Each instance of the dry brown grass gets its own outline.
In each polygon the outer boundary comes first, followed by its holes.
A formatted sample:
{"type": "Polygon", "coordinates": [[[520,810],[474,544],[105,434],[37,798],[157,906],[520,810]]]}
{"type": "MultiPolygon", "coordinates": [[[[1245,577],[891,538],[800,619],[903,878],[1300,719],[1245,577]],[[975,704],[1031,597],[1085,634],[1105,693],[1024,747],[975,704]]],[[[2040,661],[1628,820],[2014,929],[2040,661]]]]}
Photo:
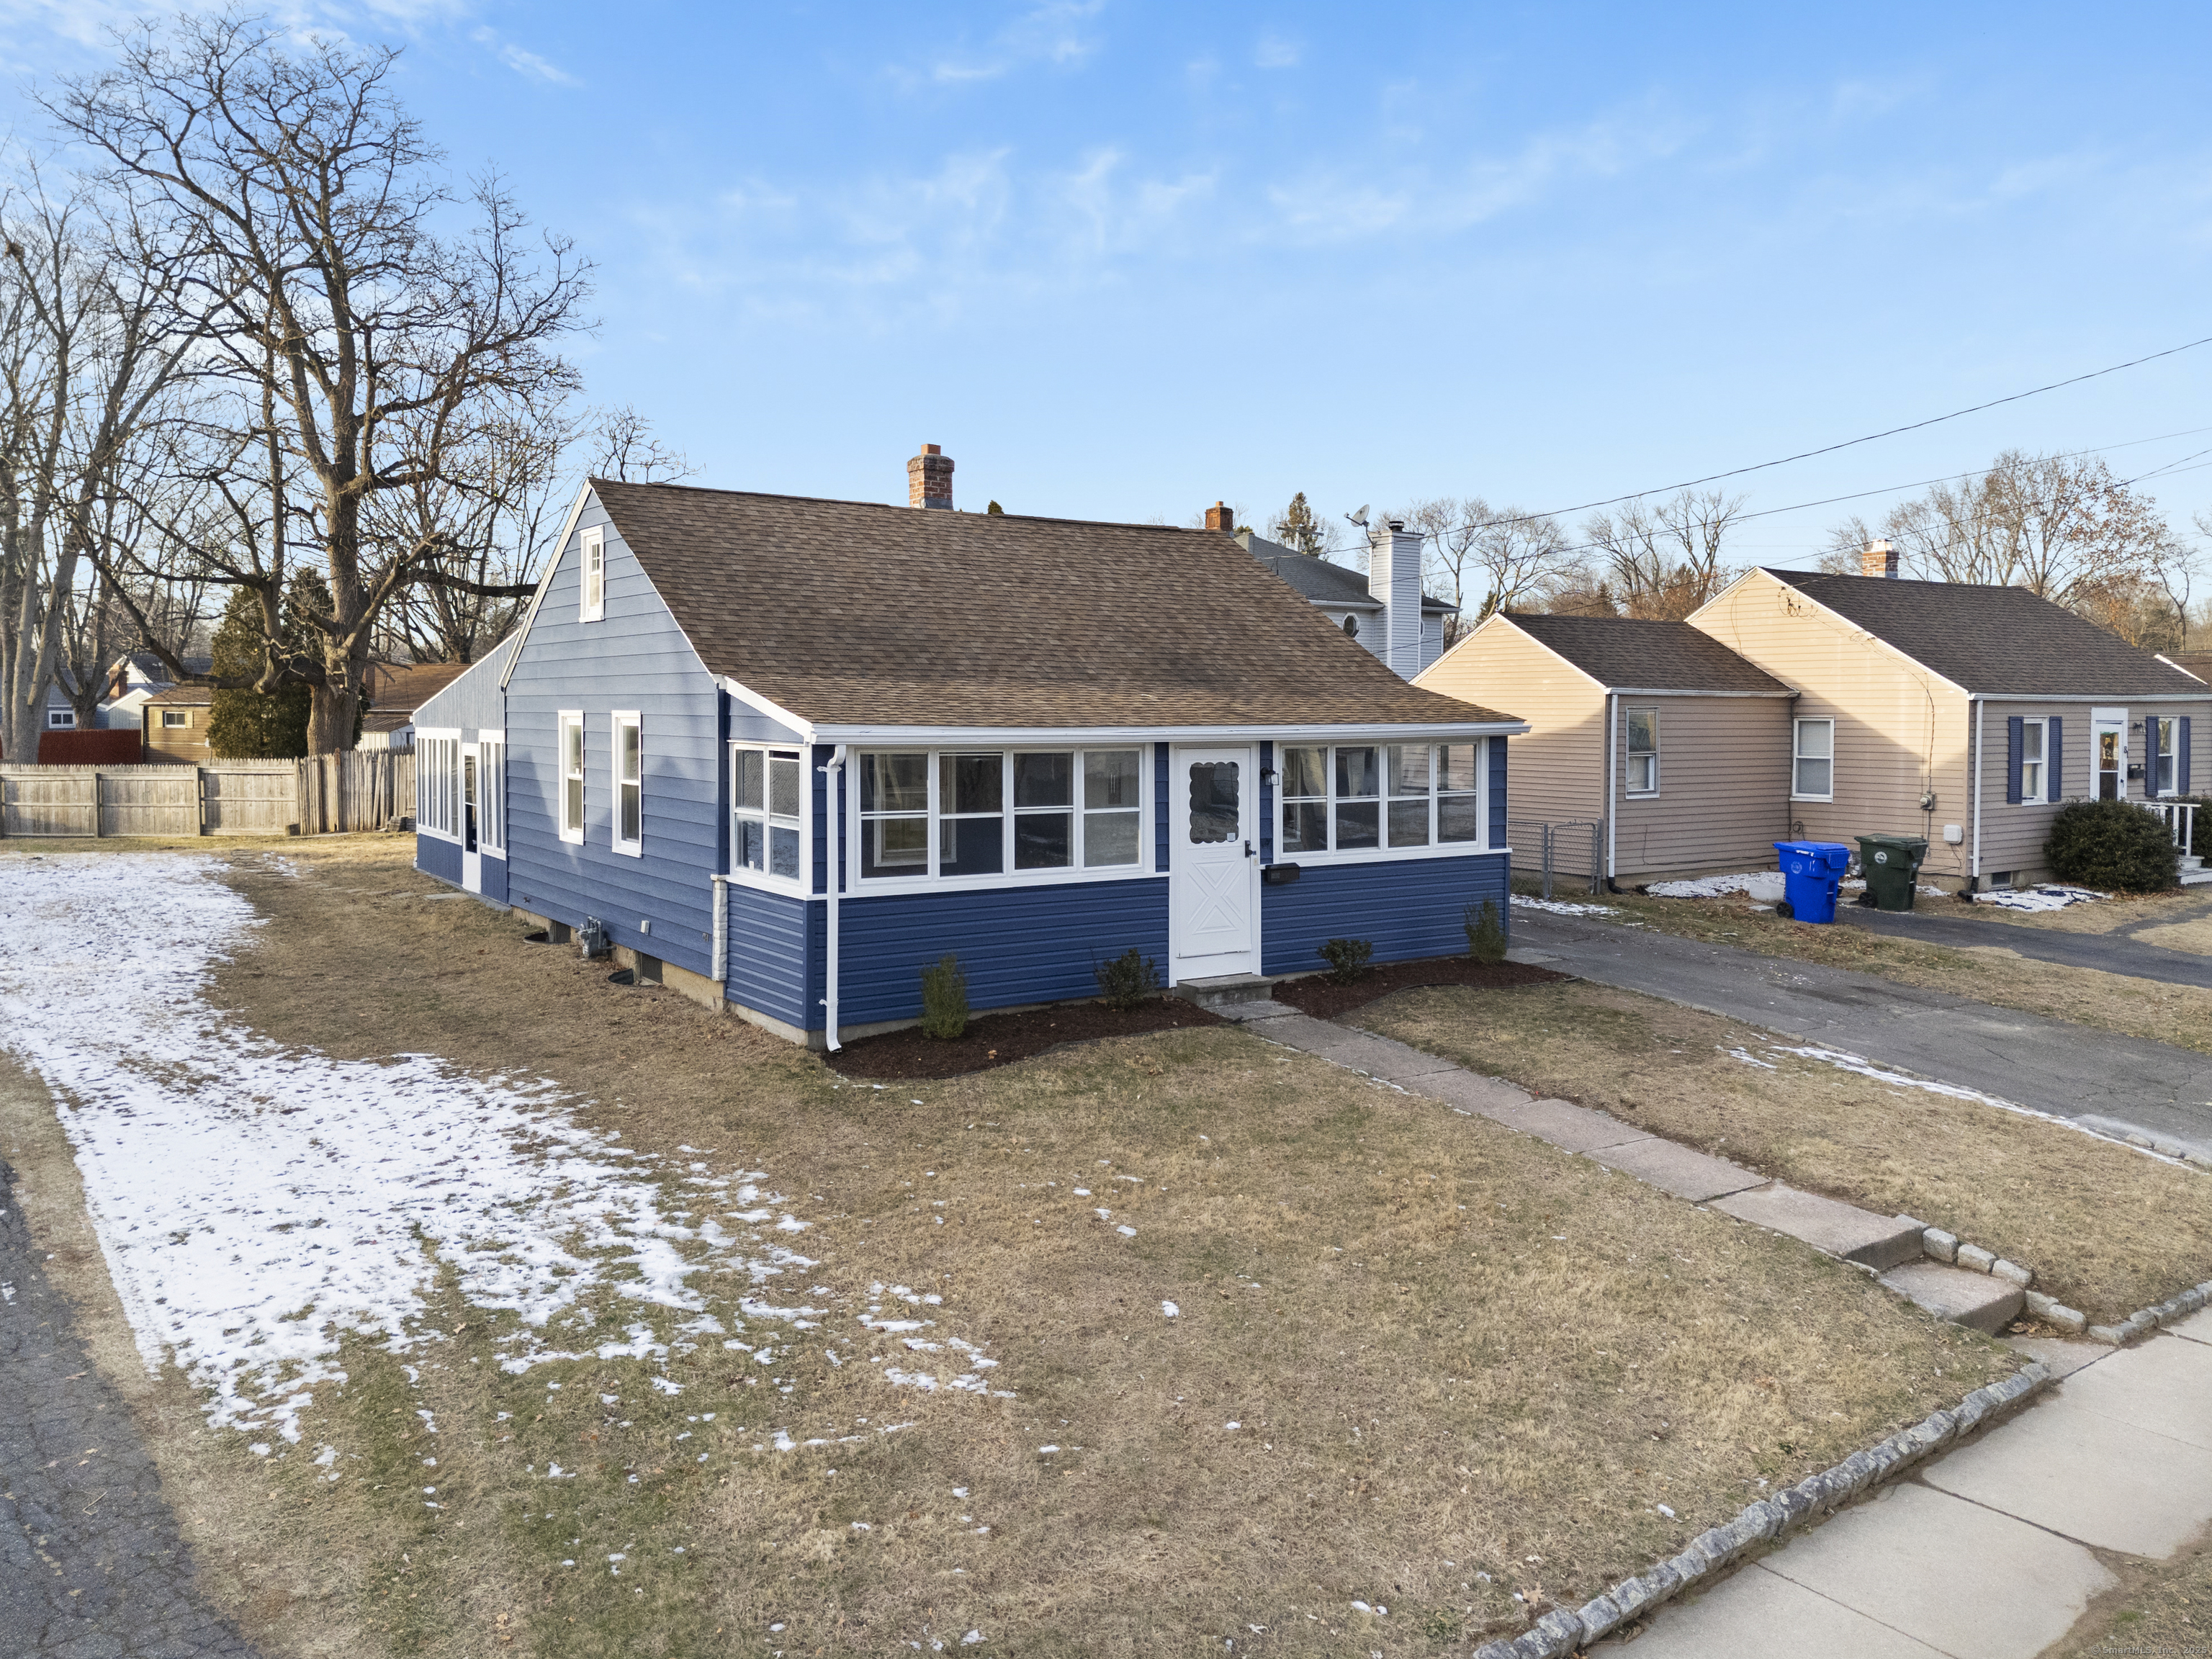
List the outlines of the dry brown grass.
{"type": "Polygon", "coordinates": [[[579,1116],[647,1152],[696,1146],[768,1171],[808,1216],[817,1303],[852,1308],[874,1280],[938,1288],[946,1328],[987,1342],[1012,1401],[895,1392],[866,1364],[831,1365],[813,1341],[778,1362],[785,1397],[712,1351],[671,1362],[683,1395],[655,1395],[629,1362],[568,1361],[508,1377],[493,1364],[500,1324],[450,1298],[418,1389],[377,1348],[350,1349],[349,1385],[316,1405],[307,1434],[362,1455],[334,1486],[296,1459],[264,1466],[175,1413],[147,1420],[203,1550],[250,1537],[254,1568],[225,1580],[270,1652],[306,1651],[319,1629],[359,1653],[581,1656],[871,1652],[983,1632],[988,1653],[1112,1655],[1194,1651],[1433,1653],[1640,1570],[1761,1491],[1825,1464],[2014,1367],[2002,1349],[1923,1316],[1832,1261],[1550,1148],[1231,1030],[1121,1039],[946,1083],[843,1087],[818,1060],[663,992],[617,989],[567,951],[522,945],[514,921],[410,874],[404,844],[289,845],[301,878],[269,874],[240,853],[234,880],[272,921],[219,978],[215,998],[270,1036],[347,1056],[428,1049],[467,1066],[548,1075],[580,1095],[579,1116]],[[755,1452],[762,1428],[864,1436],[858,1419],[915,1428],[827,1452],[755,1452]],[[442,1512],[421,1508],[417,1407],[435,1412],[442,1512]],[[581,1477],[552,1484],[526,1472],[556,1459],[581,1477]]]}
{"type": "Polygon", "coordinates": [[[2212,1275],[2212,1178],[2051,1123],[1974,1102],[1890,1085],[1774,1049],[1771,1033],[1629,992],[1576,982],[1482,998],[1448,989],[1405,993],[1353,1017],[1359,1024],[1544,1093],[1578,1101],[1802,1187],[1887,1213],[1908,1213],[2034,1268],[2039,1287],[2100,1320],[2119,1318],[2212,1275]],[[1730,1056],[1741,1048],[1774,1070],[1730,1056]]]}
{"type": "MultiPolygon", "coordinates": [[[[1812,926],[1755,910],[1739,896],[1719,899],[1661,899],[1627,895],[1606,898],[1629,919],[1678,935],[1866,973],[2043,1016],[2212,1054],[2212,990],[2038,961],[1985,946],[1959,949],[1887,935],[1846,925],[1812,926]]],[[[2138,924],[2156,919],[2153,912],[2137,917],[2138,924]]],[[[2137,902],[2157,906],[2166,900],[2137,902]]]]}

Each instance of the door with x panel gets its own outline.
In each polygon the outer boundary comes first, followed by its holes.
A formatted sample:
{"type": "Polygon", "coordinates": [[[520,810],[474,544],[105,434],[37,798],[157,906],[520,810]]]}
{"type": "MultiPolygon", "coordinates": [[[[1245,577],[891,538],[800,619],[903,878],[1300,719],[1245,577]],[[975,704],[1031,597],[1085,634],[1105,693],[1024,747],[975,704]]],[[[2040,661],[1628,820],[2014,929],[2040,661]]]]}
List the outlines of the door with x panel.
{"type": "Polygon", "coordinates": [[[1173,976],[1176,981],[1257,971],[1257,770],[1253,750],[1241,748],[1178,749],[1170,772],[1170,897],[1173,925],[1173,976]]]}

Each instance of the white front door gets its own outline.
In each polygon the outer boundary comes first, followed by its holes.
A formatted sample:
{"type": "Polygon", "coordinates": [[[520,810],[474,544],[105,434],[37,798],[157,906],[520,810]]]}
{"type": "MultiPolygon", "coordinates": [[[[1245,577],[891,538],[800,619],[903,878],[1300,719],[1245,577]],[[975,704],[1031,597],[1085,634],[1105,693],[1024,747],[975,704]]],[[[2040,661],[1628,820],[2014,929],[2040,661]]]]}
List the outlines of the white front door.
{"type": "Polygon", "coordinates": [[[2127,749],[2128,714],[2125,709],[2096,709],[2092,711],[2091,799],[2124,799],[2127,798],[2127,749]]]}
{"type": "Polygon", "coordinates": [[[461,744],[461,794],[462,877],[464,888],[471,892],[481,893],[483,890],[479,826],[481,748],[477,744],[461,744]]]}
{"type": "Polygon", "coordinates": [[[1170,775],[1170,824],[1171,978],[1174,982],[1257,970],[1257,767],[1253,750],[1240,747],[1177,750],[1170,775]]]}

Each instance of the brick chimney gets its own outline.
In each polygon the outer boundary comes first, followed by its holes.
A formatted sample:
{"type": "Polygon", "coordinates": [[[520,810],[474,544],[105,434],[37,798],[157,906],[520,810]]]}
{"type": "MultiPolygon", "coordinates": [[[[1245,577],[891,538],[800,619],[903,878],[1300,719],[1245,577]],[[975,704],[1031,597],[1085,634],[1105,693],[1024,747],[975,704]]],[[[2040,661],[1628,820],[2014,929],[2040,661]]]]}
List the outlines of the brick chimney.
{"type": "Polygon", "coordinates": [[[1420,672],[1422,647],[1421,585],[1423,537],[1406,530],[1403,521],[1395,520],[1370,532],[1370,592],[1385,605],[1380,641],[1364,641],[1393,671],[1408,681],[1420,672]]]}
{"type": "Polygon", "coordinates": [[[1233,533],[1236,529],[1233,509],[1227,509],[1219,500],[1205,513],[1205,527],[1209,531],[1233,533]]]}
{"type": "Polygon", "coordinates": [[[954,463],[937,444],[923,444],[920,453],[908,461],[910,507],[953,509],[952,479],[954,463]]]}
{"type": "Polygon", "coordinates": [[[1867,544],[1862,554],[1862,575],[1873,578],[1896,579],[1899,575],[1899,555],[1887,539],[1877,539],[1867,544]]]}

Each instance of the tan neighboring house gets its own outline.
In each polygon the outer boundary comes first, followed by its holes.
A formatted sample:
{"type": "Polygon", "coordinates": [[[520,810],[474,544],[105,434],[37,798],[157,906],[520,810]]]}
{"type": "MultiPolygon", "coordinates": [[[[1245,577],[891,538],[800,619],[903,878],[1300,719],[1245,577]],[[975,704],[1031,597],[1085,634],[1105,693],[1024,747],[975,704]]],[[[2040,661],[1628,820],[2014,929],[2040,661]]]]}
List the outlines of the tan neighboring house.
{"type": "Polygon", "coordinates": [[[1627,884],[1709,871],[1769,867],[1775,860],[1772,842],[1788,835],[1791,689],[1686,623],[1496,612],[1416,679],[1421,687],[1472,700],[1479,688],[1507,702],[1531,726],[1515,744],[1510,833],[1517,871],[1540,866],[1543,823],[1552,825],[1553,873],[1587,877],[1595,844],[1601,874],[1627,884]]]}
{"type": "Polygon", "coordinates": [[[148,763],[207,764],[212,757],[207,743],[212,690],[203,685],[182,685],[159,691],[146,698],[140,708],[143,758],[148,763]]]}
{"type": "MultiPolygon", "coordinates": [[[[2212,757],[2212,685],[2022,588],[1908,580],[1881,574],[1855,576],[1759,569],[1749,571],[1688,620],[1797,690],[1791,813],[1802,837],[1843,842],[1871,831],[1925,836],[1931,844],[1923,878],[1954,886],[2003,887],[2048,878],[2041,851],[2053,817],[2066,800],[2107,797],[2153,803],[2191,795],[2212,757]],[[1808,787],[1807,771],[1828,777],[1826,789],[1808,787]],[[1807,761],[1826,746],[1826,765],[1807,761]]],[[[1893,561],[1870,551],[1869,569],[1893,569],[1893,561]]]]}

